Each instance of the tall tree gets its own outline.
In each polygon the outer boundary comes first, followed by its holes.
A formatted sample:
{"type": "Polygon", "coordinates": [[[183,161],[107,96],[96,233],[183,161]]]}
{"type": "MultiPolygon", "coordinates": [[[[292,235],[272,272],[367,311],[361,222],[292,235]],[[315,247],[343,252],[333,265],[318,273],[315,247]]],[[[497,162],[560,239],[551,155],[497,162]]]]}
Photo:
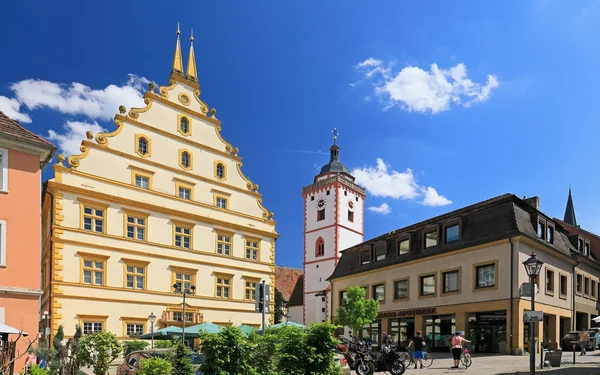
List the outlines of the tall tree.
{"type": "Polygon", "coordinates": [[[274,324],[277,324],[282,322],[284,315],[284,298],[282,293],[276,288],[275,289],[275,294],[274,315],[274,324]]]}
{"type": "Polygon", "coordinates": [[[373,299],[366,299],[366,292],[360,285],[346,290],[346,297],[341,302],[336,311],[336,320],[337,324],[351,328],[356,336],[356,334],[364,325],[373,322],[377,317],[379,306],[379,302],[373,299]]]}

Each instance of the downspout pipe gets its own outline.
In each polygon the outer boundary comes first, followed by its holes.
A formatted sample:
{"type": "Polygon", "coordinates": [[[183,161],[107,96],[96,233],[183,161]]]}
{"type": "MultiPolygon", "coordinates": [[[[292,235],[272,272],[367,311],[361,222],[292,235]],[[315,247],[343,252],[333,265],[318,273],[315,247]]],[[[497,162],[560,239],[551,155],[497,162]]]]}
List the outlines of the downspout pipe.
{"type": "MultiPolygon", "coordinates": [[[[45,193],[51,195],[50,219],[51,223],[50,224],[49,239],[50,243],[49,254],[49,271],[50,281],[48,286],[49,290],[48,295],[48,310],[50,313],[50,318],[48,324],[51,328],[52,327],[51,323],[53,318],[52,309],[52,300],[51,296],[52,292],[53,274],[53,234],[54,230],[53,225],[54,225],[55,207],[55,198],[53,194],[47,190],[47,184],[46,186],[45,193]]],[[[50,335],[48,335],[48,342],[51,342],[50,338],[52,334],[52,330],[50,328],[50,335]]]]}
{"type": "Polygon", "coordinates": [[[509,333],[509,352],[512,356],[513,352],[513,308],[514,286],[512,280],[514,280],[514,244],[511,237],[509,237],[510,249],[511,253],[510,260],[510,277],[511,281],[510,294],[510,310],[509,333]]]}
{"type": "Polygon", "coordinates": [[[575,301],[577,276],[576,269],[580,262],[578,259],[577,262],[573,267],[572,278],[572,301],[571,322],[571,330],[574,331],[576,330],[576,321],[575,323],[576,316],[576,312],[575,301]]]}

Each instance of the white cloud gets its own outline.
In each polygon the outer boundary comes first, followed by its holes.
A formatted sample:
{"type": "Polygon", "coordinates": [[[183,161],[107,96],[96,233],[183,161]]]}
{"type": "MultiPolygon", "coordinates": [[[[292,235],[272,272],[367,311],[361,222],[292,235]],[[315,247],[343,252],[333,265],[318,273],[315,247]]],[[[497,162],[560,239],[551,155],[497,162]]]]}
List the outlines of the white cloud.
{"type": "Polygon", "coordinates": [[[449,69],[440,69],[437,64],[432,64],[429,71],[413,66],[405,67],[394,76],[391,69],[392,63],[385,67],[383,61],[370,57],[356,66],[361,71],[367,79],[380,76],[375,85],[375,93],[384,98],[388,99],[389,103],[385,108],[386,110],[394,106],[399,106],[408,111],[413,112],[436,114],[450,109],[451,104],[460,105],[467,108],[473,104],[487,101],[490,97],[491,91],[499,86],[499,82],[496,76],[488,74],[486,84],[475,83],[467,77],[467,67],[461,63],[449,69]]]}
{"type": "Polygon", "coordinates": [[[14,83],[10,87],[15,94],[16,100],[31,110],[46,108],[70,115],[82,115],[91,119],[109,120],[118,112],[118,108],[121,104],[128,108],[144,106],[142,94],[144,88],[150,81],[145,78],[130,74],[128,82],[124,86],[110,85],[103,89],[93,89],[81,83],[74,82],[69,85],[60,84],[48,81],[35,79],[28,79],[14,83]]]}
{"type": "Polygon", "coordinates": [[[383,203],[379,206],[374,206],[368,207],[368,210],[379,214],[386,215],[390,213],[391,211],[391,209],[387,203],[383,203]]]}
{"type": "Polygon", "coordinates": [[[439,195],[434,187],[427,187],[419,185],[411,169],[407,169],[403,172],[399,172],[394,170],[389,171],[389,168],[381,158],[376,158],[376,166],[366,166],[362,168],[356,168],[351,172],[355,179],[356,183],[363,186],[367,189],[368,193],[376,197],[412,200],[423,196],[423,200],[420,203],[427,206],[443,206],[452,204],[452,201],[443,196],[439,195]]]}
{"type": "Polygon", "coordinates": [[[21,105],[18,100],[9,98],[0,95],[0,111],[10,118],[19,122],[24,123],[32,123],[31,118],[26,114],[20,112],[20,107],[21,105]]]}
{"type": "Polygon", "coordinates": [[[381,158],[377,158],[375,167],[371,166],[366,166],[363,168],[357,168],[353,170],[352,174],[358,184],[364,186],[373,196],[382,197],[390,197],[396,199],[413,199],[419,195],[419,187],[415,180],[412,170],[408,169],[404,172],[393,171],[389,173],[386,165],[381,158]]]}
{"type": "Polygon", "coordinates": [[[445,206],[453,203],[452,201],[443,196],[439,195],[437,191],[432,187],[427,187],[424,191],[424,198],[421,203],[421,204],[434,207],[445,206]]]}
{"type": "Polygon", "coordinates": [[[47,139],[57,144],[60,152],[66,155],[78,154],[81,153],[80,149],[81,141],[87,138],[85,134],[88,130],[96,134],[99,132],[104,132],[108,131],[96,122],[91,123],[75,121],[68,121],[63,125],[62,129],[64,133],[58,133],[54,130],[50,129],[48,132],[47,139]]]}

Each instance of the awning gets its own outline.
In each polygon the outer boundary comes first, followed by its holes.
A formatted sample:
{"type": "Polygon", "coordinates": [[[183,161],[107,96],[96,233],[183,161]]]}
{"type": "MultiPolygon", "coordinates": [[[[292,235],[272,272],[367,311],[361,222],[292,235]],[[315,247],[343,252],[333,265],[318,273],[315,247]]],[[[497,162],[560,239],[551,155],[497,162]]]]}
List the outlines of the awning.
{"type": "Polygon", "coordinates": [[[0,334],[21,334],[24,336],[28,336],[28,333],[24,332],[10,326],[0,323],[0,334]]]}

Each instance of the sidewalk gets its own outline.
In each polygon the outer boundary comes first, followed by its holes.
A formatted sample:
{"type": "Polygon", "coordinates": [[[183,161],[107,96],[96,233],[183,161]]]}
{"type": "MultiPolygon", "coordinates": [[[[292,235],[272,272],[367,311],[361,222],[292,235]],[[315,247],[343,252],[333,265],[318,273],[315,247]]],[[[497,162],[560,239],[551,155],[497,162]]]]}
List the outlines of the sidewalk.
{"type": "MultiPolygon", "coordinates": [[[[415,374],[418,372],[435,375],[442,374],[460,374],[467,373],[479,375],[529,375],[529,356],[515,356],[483,355],[473,354],[473,365],[467,369],[448,369],[453,365],[452,356],[448,353],[431,353],[434,359],[432,366],[426,369],[414,369],[411,365],[404,374],[415,374]]],[[[561,368],[539,370],[540,356],[536,354],[536,374],[561,375],[600,375],[600,351],[589,352],[586,356],[580,356],[576,353],[576,363],[574,367],[572,364],[572,352],[563,352],[561,368]]],[[[375,374],[378,375],[384,375],[383,371],[375,374]]]]}

